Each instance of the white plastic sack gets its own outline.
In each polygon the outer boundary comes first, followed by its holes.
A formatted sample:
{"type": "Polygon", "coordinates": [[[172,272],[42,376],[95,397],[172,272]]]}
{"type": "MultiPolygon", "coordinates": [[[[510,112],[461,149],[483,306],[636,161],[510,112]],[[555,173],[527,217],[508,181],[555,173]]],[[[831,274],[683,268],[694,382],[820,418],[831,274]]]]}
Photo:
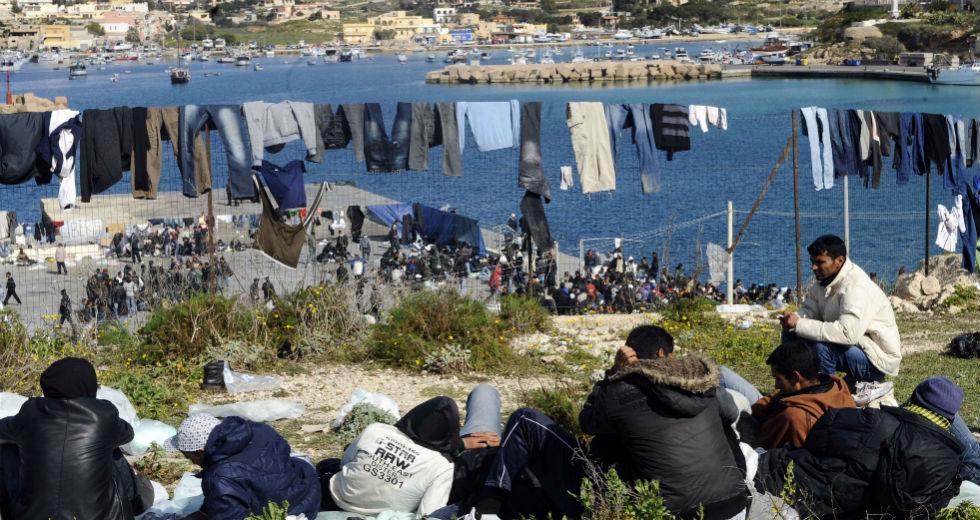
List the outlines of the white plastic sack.
{"type": "Polygon", "coordinates": [[[352,410],[357,404],[369,404],[387,412],[393,416],[396,420],[400,418],[400,414],[398,404],[386,395],[372,392],[359,388],[353,391],[349,400],[339,411],[339,415],[331,424],[332,429],[336,429],[340,427],[344,419],[352,410]]]}
{"type": "Polygon", "coordinates": [[[0,392],[0,418],[10,417],[17,414],[20,410],[27,398],[14,393],[0,392]]]}
{"type": "Polygon", "coordinates": [[[730,262],[731,256],[726,249],[719,245],[714,243],[707,244],[707,254],[709,265],[709,282],[714,285],[719,285],[725,280],[728,264],[730,262]]]}
{"type": "Polygon", "coordinates": [[[239,402],[228,404],[212,406],[203,404],[192,404],[189,409],[189,415],[204,413],[219,417],[237,416],[249,420],[259,422],[266,422],[284,419],[292,419],[299,418],[304,412],[304,407],[300,404],[292,401],[274,399],[270,400],[263,400],[239,402]]]}
{"type": "Polygon", "coordinates": [[[951,500],[948,506],[951,508],[956,507],[963,503],[968,501],[975,505],[980,505],[980,486],[970,481],[964,480],[961,484],[959,494],[951,500]]]}
{"type": "Polygon", "coordinates": [[[135,427],[137,422],[139,421],[135,407],[132,405],[127,396],[120,391],[106,386],[100,386],[97,391],[96,398],[109,401],[118,408],[119,417],[131,425],[135,427]]]}
{"type": "Polygon", "coordinates": [[[132,455],[141,455],[147,451],[152,443],[156,443],[161,446],[168,439],[176,434],[176,429],[170,425],[151,419],[139,420],[133,427],[134,431],[134,439],[128,444],[123,446],[123,450],[132,455]]]}
{"type": "Polygon", "coordinates": [[[229,363],[225,360],[223,371],[223,377],[226,389],[231,394],[243,393],[256,391],[275,390],[281,386],[281,381],[278,377],[266,375],[258,375],[236,372],[232,370],[229,363]]]}
{"type": "Polygon", "coordinates": [[[357,518],[367,520],[414,520],[417,516],[413,513],[409,513],[389,511],[382,512],[375,516],[366,516],[354,513],[342,512],[320,512],[317,516],[315,520],[346,520],[349,518],[357,518]]]}
{"type": "Polygon", "coordinates": [[[177,518],[182,518],[200,510],[204,502],[204,498],[200,479],[188,472],[182,476],[175,489],[173,499],[155,505],[136,518],[140,520],[151,520],[177,518]]]}

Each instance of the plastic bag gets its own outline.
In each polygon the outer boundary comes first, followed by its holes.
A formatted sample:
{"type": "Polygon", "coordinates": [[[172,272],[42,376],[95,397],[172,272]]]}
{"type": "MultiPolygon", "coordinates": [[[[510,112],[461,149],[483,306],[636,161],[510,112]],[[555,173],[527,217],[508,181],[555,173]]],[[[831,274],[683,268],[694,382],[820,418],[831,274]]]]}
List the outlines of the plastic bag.
{"type": "Polygon", "coordinates": [[[372,405],[391,414],[396,420],[400,418],[398,404],[386,395],[372,392],[359,388],[353,391],[349,400],[339,411],[339,415],[335,420],[331,422],[331,428],[336,429],[340,427],[344,419],[356,405],[364,403],[372,405]]]}
{"type": "Polygon", "coordinates": [[[229,363],[225,360],[223,371],[223,378],[225,385],[227,391],[232,394],[279,389],[281,385],[281,381],[278,377],[266,375],[257,375],[238,372],[234,372],[231,368],[229,363]]]}
{"type": "Polygon", "coordinates": [[[156,443],[162,446],[165,441],[176,434],[176,429],[170,425],[151,419],[139,420],[133,427],[134,431],[134,437],[132,441],[121,448],[131,455],[141,455],[147,451],[152,443],[156,443]]]}
{"type": "Polygon", "coordinates": [[[135,427],[139,419],[135,408],[131,403],[126,395],[120,391],[106,386],[100,386],[97,391],[96,398],[109,401],[118,408],[119,417],[131,425],[135,427]]]}
{"type": "Polygon", "coordinates": [[[135,517],[139,520],[182,518],[200,510],[204,501],[203,491],[201,485],[201,480],[189,472],[184,474],[178,483],[174,491],[173,499],[155,505],[142,515],[135,517]]]}
{"type": "Polygon", "coordinates": [[[980,504],[980,486],[970,481],[964,480],[961,484],[959,494],[950,501],[948,507],[952,508],[969,501],[974,504],[980,504]]]}
{"type": "Polygon", "coordinates": [[[23,405],[27,400],[27,398],[14,393],[0,392],[0,418],[10,417],[17,414],[23,405]]]}
{"type": "Polygon", "coordinates": [[[236,416],[258,422],[265,422],[283,419],[292,419],[299,418],[304,412],[304,407],[300,404],[292,401],[272,399],[273,400],[263,400],[239,402],[228,404],[212,406],[203,404],[192,404],[189,409],[189,415],[200,413],[210,414],[216,417],[225,417],[236,416]]]}

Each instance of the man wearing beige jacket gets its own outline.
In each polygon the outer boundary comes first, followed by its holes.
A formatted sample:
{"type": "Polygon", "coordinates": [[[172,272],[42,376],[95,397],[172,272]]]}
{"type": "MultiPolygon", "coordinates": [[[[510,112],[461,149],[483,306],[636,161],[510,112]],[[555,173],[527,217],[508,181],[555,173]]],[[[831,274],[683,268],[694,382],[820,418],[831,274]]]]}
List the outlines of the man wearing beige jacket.
{"type": "Polygon", "coordinates": [[[799,312],[785,314],[781,319],[783,329],[811,343],[820,357],[822,372],[832,375],[838,372],[846,373],[845,380],[857,397],[871,399],[884,395],[891,389],[891,385],[884,383],[885,376],[897,376],[902,356],[899,333],[891,305],[883,291],[862,269],[847,258],[846,246],[840,238],[834,235],[825,235],[816,239],[808,248],[811,261],[811,269],[818,283],[810,288],[799,312]]]}

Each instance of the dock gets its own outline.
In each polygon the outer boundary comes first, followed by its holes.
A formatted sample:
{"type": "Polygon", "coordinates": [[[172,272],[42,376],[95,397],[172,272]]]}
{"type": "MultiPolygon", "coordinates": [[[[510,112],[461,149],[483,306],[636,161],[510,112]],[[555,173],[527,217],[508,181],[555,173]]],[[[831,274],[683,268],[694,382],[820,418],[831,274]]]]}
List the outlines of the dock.
{"type": "Polygon", "coordinates": [[[721,79],[746,78],[827,78],[929,82],[928,77],[922,67],[905,67],[893,65],[846,66],[836,65],[787,65],[778,66],[758,65],[729,65],[724,67],[721,73],[721,79]]]}

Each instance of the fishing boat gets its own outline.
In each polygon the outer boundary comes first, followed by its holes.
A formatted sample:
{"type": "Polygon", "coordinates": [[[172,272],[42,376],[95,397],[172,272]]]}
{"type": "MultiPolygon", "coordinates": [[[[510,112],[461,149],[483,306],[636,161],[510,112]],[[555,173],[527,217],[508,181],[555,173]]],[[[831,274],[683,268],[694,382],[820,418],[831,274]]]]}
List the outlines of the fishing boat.
{"type": "Polygon", "coordinates": [[[85,64],[80,61],[76,61],[70,66],[69,71],[69,79],[75,79],[87,76],[88,72],[85,64]]]}
{"type": "Polygon", "coordinates": [[[436,62],[437,58],[435,54],[429,54],[426,59],[427,62],[432,63],[436,62]]]}
{"type": "Polygon", "coordinates": [[[352,62],[353,58],[353,52],[350,50],[343,50],[340,54],[339,61],[342,62],[352,62]]]}
{"type": "Polygon", "coordinates": [[[407,63],[407,56],[404,54],[399,54],[398,53],[397,58],[398,63],[404,64],[407,63]]]}
{"type": "Polygon", "coordinates": [[[926,68],[927,76],[931,84],[940,85],[980,86],[980,63],[970,63],[952,67],[947,67],[931,66],[926,68]]]}
{"type": "Polygon", "coordinates": [[[216,61],[219,63],[226,64],[230,64],[235,63],[235,58],[231,56],[222,56],[216,61]]]}
{"type": "Polygon", "coordinates": [[[183,67],[173,67],[170,71],[170,78],[171,84],[184,84],[189,83],[190,79],[190,72],[187,68],[183,67]]]}
{"type": "Polygon", "coordinates": [[[676,48],[673,52],[673,58],[677,61],[684,63],[691,63],[692,61],[690,57],[685,48],[676,48]]]}
{"type": "Polygon", "coordinates": [[[255,64],[254,62],[253,69],[256,71],[262,71],[263,69],[262,65],[260,63],[256,62],[255,64]]]}
{"type": "Polygon", "coordinates": [[[340,54],[336,48],[329,48],[325,50],[323,56],[323,61],[326,63],[338,63],[340,60],[340,54]]]}
{"type": "Polygon", "coordinates": [[[247,66],[251,63],[251,58],[247,54],[243,54],[236,57],[234,63],[237,66],[247,66]]]}
{"type": "Polygon", "coordinates": [[[205,62],[209,61],[210,57],[208,53],[206,52],[201,52],[197,57],[198,61],[205,62]]]}
{"type": "Polygon", "coordinates": [[[773,53],[768,55],[759,56],[759,60],[764,63],[768,65],[784,65],[787,61],[786,55],[782,53],[773,53]]]}

